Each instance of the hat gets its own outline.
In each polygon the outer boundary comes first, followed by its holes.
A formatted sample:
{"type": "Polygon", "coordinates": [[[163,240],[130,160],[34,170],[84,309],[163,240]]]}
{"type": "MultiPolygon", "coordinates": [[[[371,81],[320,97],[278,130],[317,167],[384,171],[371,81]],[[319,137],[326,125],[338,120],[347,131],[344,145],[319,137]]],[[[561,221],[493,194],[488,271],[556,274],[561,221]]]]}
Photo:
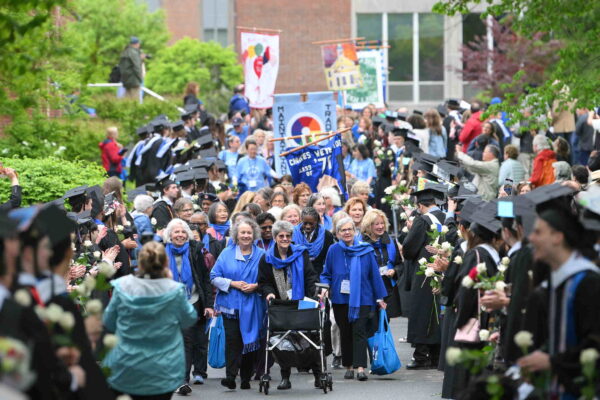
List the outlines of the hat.
{"type": "Polygon", "coordinates": [[[79,196],[85,196],[86,192],[86,189],[89,187],[86,185],[84,185],[68,190],[63,197],[63,199],[70,199],[79,196]]]}
{"type": "Polygon", "coordinates": [[[184,129],[184,122],[181,120],[177,120],[179,121],[172,122],[170,125],[171,129],[174,131],[179,131],[184,129]]]}
{"type": "Polygon", "coordinates": [[[211,193],[201,193],[199,196],[200,201],[207,201],[214,202],[218,201],[218,197],[215,194],[211,193]]]}
{"type": "Polygon", "coordinates": [[[104,205],[104,195],[102,189],[97,185],[87,188],[88,194],[92,200],[92,204],[91,213],[93,219],[98,216],[103,209],[104,205]]]}
{"type": "Polygon", "coordinates": [[[427,182],[424,188],[420,190],[416,191],[412,193],[416,198],[416,202],[429,201],[435,201],[444,198],[447,191],[446,187],[440,184],[427,182]]]}
{"type": "Polygon", "coordinates": [[[415,162],[413,166],[413,170],[422,170],[431,173],[433,170],[433,166],[438,162],[439,158],[426,153],[420,153],[414,156],[415,162]]]}
{"type": "Polygon", "coordinates": [[[596,231],[600,231],[600,186],[591,186],[587,191],[578,193],[578,203],[584,208],[580,218],[584,228],[596,231]]]}
{"type": "Polygon", "coordinates": [[[456,107],[460,107],[460,101],[456,99],[448,99],[446,103],[449,106],[456,107]]]}
{"type": "Polygon", "coordinates": [[[52,206],[43,207],[35,219],[35,224],[40,230],[42,232],[49,237],[52,246],[54,246],[66,239],[70,237],[71,233],[75,232],[76,227],[76,223],[67,217],[66,213],[55,206],[51,205],[52,206]]]}
{"type": "Polygon", "coordinates": [[[224,171],[228,170],[228,168],[224,161],[218,159],[214,161],[219,171],[224,171]]]}
{"type": "Polygon", "coordinates": [[[136,133],[139,137],[140,136],[146,135],[152,132],[152,130],[151,126],[145,125],[144,126],[137,128],[136,133]]]}
{"type": "Polygon", "coordinates": [[[432,166],[432,174],[436,177],[446,182],[450,182],[453,176],[457,176],[459,168],[451,162],[446,160],[441,160],[432,166]]]}
{"type": "Polygon", "coordinates": [[[444,104],[439,104],[436,108],[437,111],[443,119],[447,114],[448,116],[448,111],[444,104]]]}
{"type": "MultiPolygon", "coordinates": [[[[493,202],[486,202],[477,209],[473,214],[471,218],[473,223],[475,223],[480,227],[482,227],[493,233],[497,233],[501,230],[502,226],[501,222],[496,218],[497,210],[497,205],[493,202]]],[[[471,230],[475,227],[471,226],[471,230]]]]}
{"type": "Polygon", "coordinates": [[[194,168],[192,171],[194,175],[194,179],[197,181],[200,180],[204,180],[208,179],[208,174],[205,168],[194,168]]]}
{"type": "Polygon", "coordinates": [[[232,124],[234,127],[242,125],[243,121],[243,119],[239,117],[235,117],[237,118],[233,118],[232,123],[232,124]]]}
{"type": "Polygon", "coordinates": [[[216,150],[212,147],[210,148],[201,150],[197,153],[199,157],[206,159],[211,158],[215,159],[217,158],[217,154],[216,150]]]}
{"type": "Polygon", "coordinates": [[[195,140],[194,139],[195,145],[196,147],[201,148],[208,148],[212,146],[213,146],[213,140],[212,135],[208,132],[203,135],[202,135],[195,140]]]}
{"type": "Polygon", "coordinates": [[[9,211],[8,216],[12,221],[16,225],[15,228],[17,232],[26,232],[31,226],[35,218],[40,210],[40,206],[33,205],[29,207],[23,208],[19,208],[9,211]]]}
{"type": "Polygon", "coordinates": [[[572,195],[574,191],[571,187],[562,185],[559,183],[552,183],[554,184],[545,185],[537,188],[528,193],[524,194],[523,196],[532,202],[535,206],[537,211],[540,212],[546,208],[551,208],[558,205],[563,205],[570,200],[570,195],[572,195]]]}
{"type": "Polygon", "coordinates": [[[176,176],[176,179],[179,185],[186,185],[194,182],[195,176],[194,170],[186,170],[186,171],[178,173],[176,176]]]}
{"type": "Polygon", "coordinates": [[[381,125],[384,121],[384,118],[380,116],[377,115],[372,118],[372,124],[375,126],[381,125]]]}
{"type": "Polygon", "coordinates": [[[460,214],[460,220],[469,223],[473,223],[473,216],[480,206],[482,206],[485,202],[478,196],[473,196],[473,197],[466,199],[463,204],[460,214]]]}
{"type": "Polygon", "coordinates": [[[423,116],[423,112],[419,110],[415,110],[417,109],[413,110],[413,114],[415,114],[423,116]]]}
{"type": "Polygon", "coordinates": [[[129,202],[133,202],[138,195],[143,195],[147,194],[147,192],[146,188],[143,184],[142,186],[138,187],[127,192],[127,197],[129,202]]]}
{"type": "Polygon", "coordinates": [[[398,114],[397,112],[388,110],[388,111],[385,112],[385,119],[389,120],[390,121],[396,121],[394,120],[398,119],[398,114]]]}
{"type": "Polygon", "coordinates": [[[162,172],[156,178],[157,187],[159,188],[161,192],[166,188],[171,185],[176,183],[171,175],[166,173],[162,172]]]}
{"type": "Polygon", "coordinates": [[[193,159],[189,161],[187,165],[191,168],[202,168],[209,169],[212,164],[213,163],[209,160],[205,159],[193,159]]]}
{"type": "Polygon", "coordinates": [[[87,185],[83,185],[69,190],[65,194],[61,199],[54,200],[55,205],[64,209],[64,200],[67,199],[72,209],[79,211],[85,205],[86,199],[86,191],[88,187],[87,185]]]}

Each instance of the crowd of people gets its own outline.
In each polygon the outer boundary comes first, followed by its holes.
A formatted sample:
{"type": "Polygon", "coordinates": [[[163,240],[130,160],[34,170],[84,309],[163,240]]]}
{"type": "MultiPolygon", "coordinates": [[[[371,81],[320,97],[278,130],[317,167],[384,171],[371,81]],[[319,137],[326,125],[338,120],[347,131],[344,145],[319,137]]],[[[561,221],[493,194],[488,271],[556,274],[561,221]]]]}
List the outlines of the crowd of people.
{"type": "MultiPolygon", "coordinates": [[[[100,149],[108,177],[102,186],[82,186],[49,203],[21,208],[18,173],[4,166],[0,172],[12,180],[10,200],[0,206],[0,339],[13,338],[1,347],[26,352],[31,361],[24,369],[2,371],[0,378],[36,399],[109,399],[124,395],[136,399],[170,399],[173,394],[186,395],[207,379],[208,327],[217,314],[222,317],[225,334],[225,377],[220,384],[228,389],[248,389],[274,361],[264,357],[267,307],[271,300],[317,299],[328,311],[327,353],[332,367],[344,370],[344,380],[368,381],[371,352],[367,341],[375,331],[380,308],[391,318],[408,317],[408,335],[396,339],[410,343],[414,350],[412,360],[404,360],[408,370],[438,369],[444,372],[442,398],[516,398],[516,392],[530,391],[523,398],[575,398],[599,391],[596,369],[600,344],[600,310],[594,296],[600,289],[600,119],[593,110],[549,113],[551,129],[544,131],[509,124],[505,114],[484,117],[484,104],[451,100],[425,112],[364,107],[360,112],[338,107],[338,129],[352,128],[343,134],[343,152],[348,198],[336,180],[325,175],[316,189],[274,170],[271,110],[250,110],[241,85],[235,89],[228,114],[218,119],[206,112],[196,83],[188,84],[180,122],[159,116],[137,130],[139,140],[129,149],[119,143],[117,128],[109,128],[100,149]],[[135,190],[124,190],[124,177],[135,182],[135,190]],[[33,370],[35,378],[24,379],[26,369],[33,370]],[[489,390],[502,390],[496,397],[489,390]]],[[[291,389],[291,368],[282,365],[278,390],[291,389]]],[[[321,365],[308,367],[320,389],[321,365]]]]}

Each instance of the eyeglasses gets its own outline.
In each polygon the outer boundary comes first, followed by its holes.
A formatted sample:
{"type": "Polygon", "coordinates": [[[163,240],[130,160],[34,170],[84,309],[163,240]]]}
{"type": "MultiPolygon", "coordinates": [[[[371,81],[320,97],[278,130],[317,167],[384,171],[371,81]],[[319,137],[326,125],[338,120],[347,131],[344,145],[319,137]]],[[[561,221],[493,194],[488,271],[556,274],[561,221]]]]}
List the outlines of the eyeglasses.
{"type": "Polygon", "coordinates": [[[264,226],[260,226],[260,229],[263,230],[272,230],[272,225],[268,225],[264,226]]]}
{"type": "Polygon", "coordinates": [[[292,237],[292,235],[290,234],[280,233],[282,234],[277,235],[277,238],[282,239],[288,239],[292,237]]]}
{"type": "Polygon", "coordinates": [[[352,228],[345,228],[347,229],[342,229],[338,232],[343,233],[347,233],[354,232],[354,229],[352,228]]]}

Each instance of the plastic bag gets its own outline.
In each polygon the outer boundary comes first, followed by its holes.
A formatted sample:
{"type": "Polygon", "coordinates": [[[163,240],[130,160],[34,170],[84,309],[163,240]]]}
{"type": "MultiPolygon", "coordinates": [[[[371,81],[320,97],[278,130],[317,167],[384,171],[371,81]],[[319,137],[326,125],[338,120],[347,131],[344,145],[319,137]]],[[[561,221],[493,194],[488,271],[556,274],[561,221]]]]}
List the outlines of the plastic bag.
{"type": "Polygon", "coordinates": [[[374,375],[385,375],[393,373],[401,367],[401,363],[396,351],[393,336],[390,329],[386,311],[381,308],[379,318],[379,327],[374,336],[368,339],[368,344],[372,354],[371,370],[374,375]]]}
{"type": "Polygon", "coordinates": [[[211,328],[209,338],[208,363],[211,367],[217,369],[224,368],[226,364],[225,351],[225,332],[221,315],[217,316],[215,325],[211,328]]]}

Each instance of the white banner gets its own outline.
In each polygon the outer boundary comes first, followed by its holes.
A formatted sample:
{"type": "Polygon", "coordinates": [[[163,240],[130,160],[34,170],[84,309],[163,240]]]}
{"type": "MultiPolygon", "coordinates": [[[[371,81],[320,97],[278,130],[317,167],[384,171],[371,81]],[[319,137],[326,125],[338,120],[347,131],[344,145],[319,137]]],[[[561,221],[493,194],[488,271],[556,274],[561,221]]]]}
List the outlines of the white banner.
{"type": "Polygon", "coordinates": [[[358,88],[353,89],[346,91],[346,104],[351,105],[353,109],[361,109],[371,103],[379,108],[384,106],[384,83],[385,77],[383,65],[383,54],[382,50],[362,50],[357,53],[359,59],[360,69],[363,80],[363,86],[358,88]]]}
{"type": "Polygon", "coordinates": [[[273,105],[273,96],[275,88],[279,65],[279,35],[249,32],[241,32],[241,42],[242,62],[244,67],[245,91],[245,95],[249,100],[250,107],[255,108],[271,108],[273,105]]]}

